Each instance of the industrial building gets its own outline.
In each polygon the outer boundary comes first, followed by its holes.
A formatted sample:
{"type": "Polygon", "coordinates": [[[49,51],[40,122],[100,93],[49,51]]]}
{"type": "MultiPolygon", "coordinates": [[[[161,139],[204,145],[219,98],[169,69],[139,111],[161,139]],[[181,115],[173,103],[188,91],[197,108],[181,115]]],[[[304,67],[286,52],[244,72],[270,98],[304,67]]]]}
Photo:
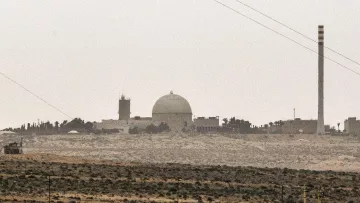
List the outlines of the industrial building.
{"type": "Polygon", "coordinates": [[[136,116],[131,118],[130,113],[131,115],[130,106],[130,99],[126,99],[124,95],[123,94],[119,100],[119,108],[118,110],[119,118],[118,120],[110,119],[105,119],[100,122],[94,122],[94,128],[98,130],[106,129],[107,130],[112,130],[117,129],[121,133],[127,134],[130,128],[132,128],[136,127],[144,129],[149,125],[153,123],[152,118],[150,117],[144,117],[136,116]]]}
{"type": "MultiPolygon", "coordinates": [[[[314,134],[318,133],[318,121],[316,120],[303,120],[299,118],[295,118],[294,120],[290,120],[284,121],[282,126],[279,126],[282,133],[291,133],[298,134],[296,133],[309,134],[314,134]]],[[[330,125],[324,125],[324,132],[329,132],[330,128],[330,125]]]]}
{"type": "Polygon", "coordinates": [[[321,135],[325,134],[325,132],[330,130],[330,126],[324,124],[324,26],[319,24],[318,29],[318,120],[302,120],[299,118],[294,118],[294,120],[289,120],[284,122],[284,123],[281,127],[281,131],[284,133],[296,133],[315,134],[321,135]]]}
{"type": "Polygon", "coordinates": [[[152,118],[153,122],[162,122],[167,123],[171,130],[176,131],[181,130],[185,128],[190,128],[192,121],[192,110],[189,103],[186,99],[179,95],[175,94],[171,90],[170,94],[165,95],[159,98],[155,103],[152,110],[152,118]]]}
{"type": "MultiPolygon", "coordinates": [[[[94,122],[94,127],[99,130],[104,129],[108,130],[117,129],[123,133],[128,133],[128,130],[131,128],[137,127],[141,129],[145,129],[150,124],[158,125],[163,122],[167,124],[172,131],[180,131],[184,129],[190,129],[193,125],[192,116],[193,116],[191,107],[189,103],[186,99],[179,95],[175,94],[171,91],[170,93],[163,96],[158,99],[155,103],[152,110],[152,117],[131,117],[130,104],[130,99],[126,99],[123,94],[119,100],[119,111],[118,109],[119,119],[117,120],[110,119],[108,120],[103,120],[100,122],[94,122]]],[[[205,127],[209,129],[216,126],[219,126],[219,119],[215,117],[211,117],[211,120],[210,118],[200,122],[200,121],[197,122],[199,127],[205,127]]]]}
{"type": "Polygon", "coordinates": [[[103,120],[100,122],[94,122],[94,128],[98,130],[107,129],[105,130],[110,130],[117,129],[121,133],[127,134],[128,133],[130,128],[139,127],[137,128],[145,129],[146,127],[147,126],[153,123],[151,118],[145,117],[146,118],[142,118],[137,116],[126,120],[112,120],[114,119],[103,120]]]}
{"type": "Polygon", "coordinates": [[[119,101],[119,110],[118,112],[119,116],[119,120],[126,120],[130,119],[130,113],[131,115],[130,108],[130,99],[125,99],[125,97],[126,96],[122,95],[119,101]]]}
{"type": "Polygon", "coordinates": [[[317,133],[317,124],[318,124],[317,120],[302,120],[299,118],[295,118],[295,120],[290,120],[284,121],[284,122],[281,128],[283,133],[296,133],[294,134],[300,133],[309,134],[313,134],[317,133]]]}
{"type": "Polygon", "coordinates": [[[220,128],[219,123],[219,118],[218,116],[216,117],[211,117],[207,118],[203,117],[198,117],[194,119],[193,124],[194,127],[197,132],[217,132],[219,129],[220,128]]]}
{"type": "Polygon", "coordinates": [[[344,121],[344,129],[345,133],[352,134],[356,134],[360,135],[360,120],[356,120],[356,117],[350,117],[344,121]]]}

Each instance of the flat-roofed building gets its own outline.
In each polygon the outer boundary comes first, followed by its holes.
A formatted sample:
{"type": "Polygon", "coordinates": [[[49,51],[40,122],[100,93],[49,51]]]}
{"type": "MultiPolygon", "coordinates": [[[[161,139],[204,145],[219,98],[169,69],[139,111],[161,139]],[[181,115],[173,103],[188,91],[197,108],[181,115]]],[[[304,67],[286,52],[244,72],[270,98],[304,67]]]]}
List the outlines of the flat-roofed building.
{"type": "Polygon", "coordinates": [[[350,117],[344,121],[344,129],[346,133],[351,134],[359,134],[360,136],[360,120],[356,120],[356,117],[350,117]]]}
{"type": "Polygon", "coordinates": [[[284,121],[284,123],[282,126],[282,132],[285,133],[293,133],[298,134],[296,133],[311,134],[315,134],[317,131],[317,120],[302,120],[299,118],[295,118],[295,120],[290,120],[284,121]]]}
{"type": "Polygon", "coordinates": [[[107,120],[103,120],[100,122],[94,122],[94,128],[98,130],[102,130],[103,129],[108,130],[112,130],[116,129],[120,131],[120,133],[128,134],[130,128],[132,128],[137,127],[141,129],[144,129],[149,125],[155,122],[153,122],[151,117],[142,117],[136,116],[127,120],[115,120],[111,119],[107,120]]]}
{"type": "Polygon", "coordinates": [[[216,117],[207,117],[209,118],[202,117],[198,117],[193,120],[193,126],[194,126],[196,131],[201,132],[217,132],[219,129],[219,118],[218,116],[216,117]]]}

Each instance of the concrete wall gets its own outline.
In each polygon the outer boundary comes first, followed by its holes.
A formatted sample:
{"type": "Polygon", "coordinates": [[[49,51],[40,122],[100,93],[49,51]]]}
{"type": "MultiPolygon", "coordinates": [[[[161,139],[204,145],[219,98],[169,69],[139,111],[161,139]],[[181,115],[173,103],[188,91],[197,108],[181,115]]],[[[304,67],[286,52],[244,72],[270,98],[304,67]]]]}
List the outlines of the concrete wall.
{"type": "Polygon", "coordinates": [[[211,117],[207,118],[203,117],[199,117],[195,119],[194,120],[193,124],[195,128],[198,132],[205,132],[218,131],[219,127],[219,118],[217,117],[211,117]]]}
{"type": "Polygon", "coordinates": [[[111,129],[119,129],[121,133],[127,134],[129,129],[130,128],[137,127],[143,129],[144,129],[153,122],[151,119],[136,119],[132,118],[128,120],[111,120],[113,119],[107,120],[103,120],[100,122],[98,122],[94,123],[94,128],[99,130],[104,129],[110,130],[111,129]]]}
{"type": "Polygon", "coordinates": [[[170,128],[172,131],[181,130],[185,127],[185,121],[187,124],[187,128],[189,128],[192,124],[192,114],[187,114],[189,113],[183,114],[179,114],[181,113],[175,114],[159,113],[161,114],[153,114],[152,117],[153,122],[155,122],[159,123],[163,122],[167,123],[170,128]]]}
{"type": "Polygon", "coordinates": [[[346,121],[345,119],[344,126],[345,132],[351,134],[360,134],[360,120],[356,120],[356,117],[349,117],[346,121]]]}
{"type": "Polygon", "coordinates": [[[317,120],[303,120],[296,118],[298,119],[285,121],[283,126],[282,127],[282,132],[285,133],[298,133],[301,131],[299,130],[303,130],[303,134],[315,134],[317,131],[317,120]]]}
{"type": "Polygon", "coordinates": [[[283,126],[275,125],[271,126],[269,126],[268,129],[263,130],[266,132],[273,133],[278,133],[283,132],[283,126]]]}

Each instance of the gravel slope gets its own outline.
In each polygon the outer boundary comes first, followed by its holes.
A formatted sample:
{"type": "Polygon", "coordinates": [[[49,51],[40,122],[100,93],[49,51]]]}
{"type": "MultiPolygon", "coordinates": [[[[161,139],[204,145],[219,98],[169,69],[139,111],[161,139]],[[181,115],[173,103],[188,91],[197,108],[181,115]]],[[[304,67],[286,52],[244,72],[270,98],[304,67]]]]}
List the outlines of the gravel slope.
{"type": "MultiPolygon", "coordinates": [[[[179,134],[177,135],[167,134],[162,134],[160,135],[57,135],[33,136],[23,136],[24,140],[24,152],[28,154],[33,154],[43,153],[64,156],[71,156],[94,159],[113,160],[125,162],[158,163],[178,163],[183,164],[206,165],[251,166],[260,167],[275,167],[299,169],[324,170],[351,171],[357,172],[360,171],[360,138],[354,137],[323,136],[307,135],[295,135],[293,138],[288,135],[190,135],[179,134]]],[[[16,135],[0,135],[0,146],[12,141],[20,140],[20,136],[16,135]]]]}

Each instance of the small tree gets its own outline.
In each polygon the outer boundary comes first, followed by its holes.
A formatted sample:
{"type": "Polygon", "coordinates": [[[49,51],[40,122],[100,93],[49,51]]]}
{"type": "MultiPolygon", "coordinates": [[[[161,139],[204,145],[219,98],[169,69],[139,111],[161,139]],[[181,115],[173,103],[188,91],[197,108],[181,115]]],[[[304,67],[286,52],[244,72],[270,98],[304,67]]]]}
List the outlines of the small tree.
{"type": "Polygon", "coordinates": [[[86,122],[84,125],[84,126],[88,132],[91,132],[93,128],[93,123],[91,122],[86,122]]]}
{"type": "Polygon", "coordinates": [[[158,125],[159,131],[160,132],[169,132],[170,130],[170,129],[167,123],[161,122],[159,126],[158,125]]]}
{"type": "Polygon", "coordinates": [[[285,125],[284,124],[284,123],[281,119],[279,122],[280,127],[281,126],[285,125]]]}
{"type": "Polygon", "coordinates": [[[153,124],[151,124],[147,126],[145,130],[147,132],[145,133],[151,134],[160,132],[159,131],[159,127],[158,127],[153,124]]]}
{"type": "Polygon", "coordinates": [[[225,127],[227,127],[228,123],[228,119],[226,118],[224,118],[223,121],[224,122],[223,125],[225,127]]]}
{"type": "Polygon", "coordinates": [[[59,122],[57,120],[55,123],[55,130],[58,131],[59,129],[59,122]]]}
{"type": "Polygon", "coordinates": [[[129,128],[129,134],[138,134],[139,132],[139,131],[138,127],[133,127],[135,128],[129,128]]]}

